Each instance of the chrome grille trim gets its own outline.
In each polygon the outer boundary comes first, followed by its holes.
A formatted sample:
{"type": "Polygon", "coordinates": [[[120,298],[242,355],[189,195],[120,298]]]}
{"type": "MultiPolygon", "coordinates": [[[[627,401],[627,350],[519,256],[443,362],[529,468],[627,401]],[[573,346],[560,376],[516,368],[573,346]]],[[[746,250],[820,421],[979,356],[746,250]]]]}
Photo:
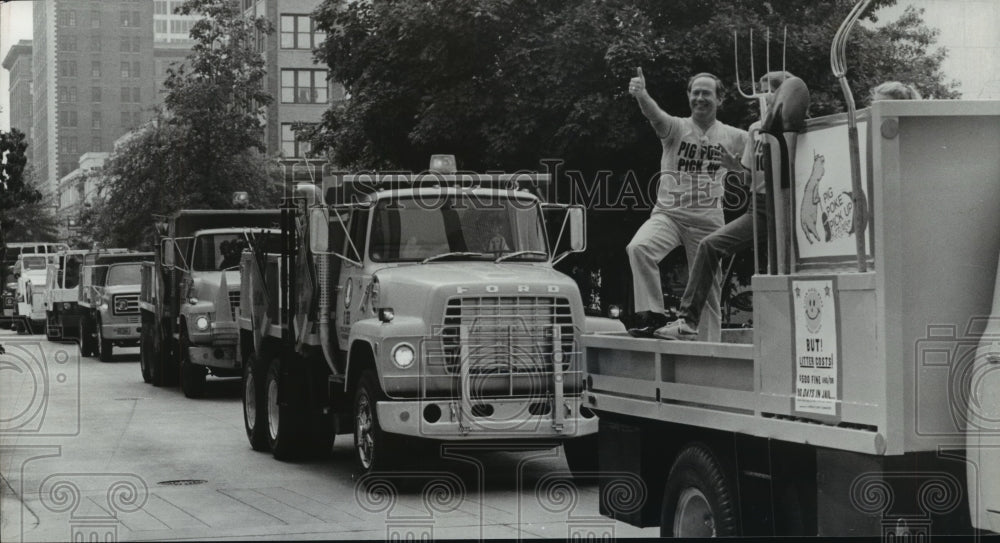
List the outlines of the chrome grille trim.
{"type": "Polygon", "coordinates": [[[228,295],[230,304],[232,318],[235,319],[237,309],[240,303],[240,291],[237,287],[237,289],[229,291],[228,295]]]}
{"type": "Polygon", "coordinates": [[[138,303],[139,299],[139,294],[126,294],[122,295],[115,295],[112,299],[112,309],[113,315],[122,315],[139,314],[139,307],[138,303]],[[118,304],[119,300],[124,300],[127,304],[125,310],[121,311],[118,310],[118,304]]]}

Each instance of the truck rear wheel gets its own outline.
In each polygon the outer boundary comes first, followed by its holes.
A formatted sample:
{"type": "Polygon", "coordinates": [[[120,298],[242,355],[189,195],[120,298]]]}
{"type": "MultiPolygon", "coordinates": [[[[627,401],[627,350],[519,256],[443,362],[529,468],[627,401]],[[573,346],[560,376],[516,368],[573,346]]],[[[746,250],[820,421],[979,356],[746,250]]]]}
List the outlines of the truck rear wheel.
{"type": "Polygon", "coordinates": [[[85,316],[81,318],[80,330],[78,342],[80,350],[80,355],[83,357],[88,357],[93,356],[96,352],[95,340],[93,334],[93,323],[91,319],[85,316]]]}
{"type": "Polygon", "coordinates": [[[268,443],[274,457],[279,460],[291,460],[304,454],[305,436],[305,414],[294,400],[294,382],[282,382],[291,377],[288,373],[282,374],[282,359],[276,355],[269,363],[266,374],[266,410],[268,443]]]}
{"type": "Polygon", "coordinates": [[[243,407],[245,430],[252,449],[256,451],[269,451],[268,432],[268,419],[265,371],[261,369],[262,364],[255,353],[251,353],[245,364],[242,383],[243,393],[243,407]]]}
{"type": "Polygon", "coordinates": [[[97,336],[96,341],[98,359],[102,362],[109,362],[113,360],[113,346],[112,341],[104,338],[103,335],[103,327],[102,322],[98,320],[95,326],[97,336]]]}
{"type": "Polygon", "coordinates": [[[398,440],[382,430],[377,416],[376,403],[387,398],[380,388],[375,372],[367,369],[359,379],[354,397],[353,410],[355,421],[354,443],[356,452],[355,459],[363,472],[384,471],[390,469],[397,463],[398,440]]]}
{"type": "Polygon", "coordinates": [[[189,351],[190,343],[186,329],[186,323],[182,323],[179,345],[180,380],[181,388],[185,396],[189,398],[201,398],[204,394],[206,377],[207,371],[205,367],[196,365],[191,362],[189,351]]]}
{"type": "Polygon", "coordinates": [[[52,312],[48,311],[46,313],[46,319],[45,330],[46,336],[49,341],[54,341],[62,339],[61,329],[51,325],[56,319],[52,312]]]}
{"type": "Polygon", "coordinates": [[[140,367],[142,378],[145,383],[151,383],[154,379],[154,360],[156,355],[154,341],[151,334],[145,330],[152,329],[152,323],[147,319],[143,319],[140,346],[140,367]]]}
{"type": "Polygon", "coordinates": [[[725,469],[708,447],[701,444],[694,444],[687,447],[678,454],[668,475],[661,513],[660,537],[708,537],[737,535],[737,513],[736,494],[725,469]]]}

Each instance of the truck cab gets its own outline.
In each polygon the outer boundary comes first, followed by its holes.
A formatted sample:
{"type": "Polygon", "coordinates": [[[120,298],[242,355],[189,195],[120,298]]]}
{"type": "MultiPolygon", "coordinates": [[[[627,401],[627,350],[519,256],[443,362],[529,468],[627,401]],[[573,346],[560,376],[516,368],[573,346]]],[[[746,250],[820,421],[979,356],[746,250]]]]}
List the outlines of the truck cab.
{"type": "Polygon", "coordinates": [[[147,252],[133,252],[116,249],[91,253],[85,256],[82,276],[78,298],[78,302],[83,311],[78,342],[82,356],[96,356],[104,363],[112,360],[114,347],[138,346],[139,336],[139,322],[138,299],[141,262],[152,258],[154,254],[147,252]]]}
{"type": "Polygon", "coordinates": [[[87,250],[74,250],[57,253],[56,260],[48,265],[46,281],[47,289],[44,300],[46,315],[46,323],[45,327],[46,335],[49,340],[58,340],[78,337],[80,320],[83,312],[78,303],[80,278],[82,274],[83,260],[87,250]]]}
{"type": "Polygon", "coordinates": [[[188,397],[201,397],[208,373],[222,377],[239,375],[241,366],[236,357],[237,337],[234,314],[240,303],[240,257],[245,248],[253,244],[276,249],[279,235],[274,228],[280,216],[276,210],[184,210],[157,219],[158,240],[154,260],[142,266],[139,302],[142,323],[140,361],[143,379],[159,387],[180,382],[182,390],[188,397]]]}
{"type": "Polygon", "coordinates": [[[455,175],[431,173],[369,178],[374,184],[366,188],[362,176],[330,180],[323,188],[300,184],[285,214],[281,255],[244,256],[244,296],[260,302],[240,306],[241,349],[247,362],[244,375],[245,424],[251,445],[281,458],[292,455],[303,439],[327,448],[334,434],[353,434],[357,464],[365,472],[387,468],[405,460],[411,445],[439,441],[545,442],[565,445],[570,465],[586,472],[598,420],[579,400],[584,386],[578,339],[584,330],[625,330],[619,321],[586,316],[577,284],[552,266],[566,255],[585,248],[583,209],[547,205],[506,178],[473,175],[463,187],[455,175]]]}

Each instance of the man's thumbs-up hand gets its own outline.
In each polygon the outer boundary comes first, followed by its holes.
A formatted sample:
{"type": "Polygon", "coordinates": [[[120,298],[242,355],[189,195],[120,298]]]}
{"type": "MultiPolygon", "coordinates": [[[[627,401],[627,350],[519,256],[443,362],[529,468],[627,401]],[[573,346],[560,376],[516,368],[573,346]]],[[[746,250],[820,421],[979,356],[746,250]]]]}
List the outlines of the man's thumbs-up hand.
{"type": "Polygon", "coordinates": [[[629,93],[633,96],[637,96],[644,92],[646,88],[645,81],[641,67],[636,67],[636,76],[630,79],[629,86],[629,93]]]}

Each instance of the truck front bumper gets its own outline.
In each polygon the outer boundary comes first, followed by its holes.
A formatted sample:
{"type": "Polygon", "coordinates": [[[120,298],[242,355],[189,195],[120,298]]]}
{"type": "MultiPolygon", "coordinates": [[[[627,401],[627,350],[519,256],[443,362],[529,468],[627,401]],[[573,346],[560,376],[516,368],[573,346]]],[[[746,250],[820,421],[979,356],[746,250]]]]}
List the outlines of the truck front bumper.
{"type": "Polygon", "coordinates": [[[101,334],[104,339],[109,340],[127,342],[138,342],[140,338],[140,324],[124,322],[118,323],[113,322],[111,323],[102,323],[102,327],[101,334]]]}
{"type": "Polygon", "coordinates": [[[383,430],[389,433],[425,438],[454,440],[533,439],[550,437],[555,438],[574,438],[596,433],[598,429],[598,418],[592,413],[581,414],[582,402],[578,396],[563,399],[562,406],[564,414],[561,422],[557,423],[551,412],[552,398],[485,398],[475,401],[471,409],[462,409],[462,402],[457,399],[425,400],[384,400],[377,403],[378,420],[383,430]]]}

